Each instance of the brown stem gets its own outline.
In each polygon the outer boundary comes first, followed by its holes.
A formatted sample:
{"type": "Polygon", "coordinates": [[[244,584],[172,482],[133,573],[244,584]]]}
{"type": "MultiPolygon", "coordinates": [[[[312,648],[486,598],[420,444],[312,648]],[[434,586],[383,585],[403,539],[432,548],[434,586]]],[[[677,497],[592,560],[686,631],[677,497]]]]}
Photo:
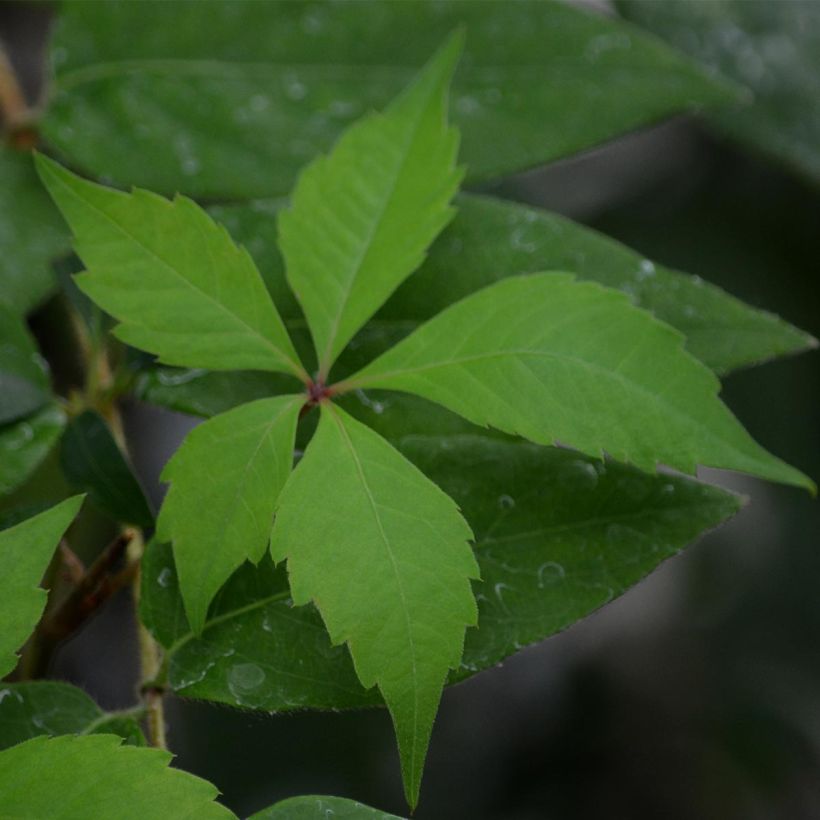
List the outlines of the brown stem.
{"type": "Polygon", "coordinates": [[[22,91],[15,71],[4,49],[0,46],[0,115],[4,128],[10,135],[11,146],[23,150],[31,148],[38,142],[34,124],[37,118],[37,113],[28,103],[22,91]]]}

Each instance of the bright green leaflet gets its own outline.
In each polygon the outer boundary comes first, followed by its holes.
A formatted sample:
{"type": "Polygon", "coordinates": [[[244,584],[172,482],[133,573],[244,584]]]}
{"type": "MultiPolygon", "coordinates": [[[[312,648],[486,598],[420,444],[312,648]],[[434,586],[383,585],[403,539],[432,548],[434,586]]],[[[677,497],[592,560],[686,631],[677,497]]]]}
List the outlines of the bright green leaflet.
{"type": "Polygon", "coordinates": [[[23,318],[13,311],[0,303],[0,424],[4,424],[29,414],[40,408],[50,400],[50,386],[46,363],[39,354],[23,318]]]}
{"type": "Polygon", "coordinates": [[[292,395],[261,400],[243,405],[209,420],[191,431],[162,473],[162,480],[172,483],[159,515],[157,535],[160,540],[172,541],[188,618],[195,631],[201,632],[211,600],[233,571],[246,559],[257,563],[265,553],[278,497],[292,469],[294,441],[297,417],[306,397],[292,395]]]}
{"type": "Polygon", "coordinates": [[[784,483],[813,488],[811,481],[758,446],[716,396],[720,385],[710,370],[682,350],[682,336],[632,305],[622,293],[590,283],[579,283],[569,274],[547,273],[503,280],[451,306],[343,384],[347,387],[396,389],[411,392],[440,403],[477,424],[489,425],[545,445],[558,441],[596,457],[605,451],[614,458],[653,471],[659,462],[692,474],[698,464],[737,470],[784,483]]]}
{"type": "MultiPolygon", "coordinates": [[[[480,628],[467,631],[464,657],[449,681],[461,680],[564,628],[619,595],[704,532],[736,513],[741,500],[723,491],[679,476],[653,476],[614,462],[599,462],[574,452],[479,434],[459,418],[423,400],[397,394],[384,394],[356,412],[362,421],[374,426],[456,502],[476,535],[475,553],[483,579],[476,586],[480,628]],[[416,405],[426,405],[432,412],[426,415],[416,405]]],[[[182,695],[268,711],[308,708],[346,708],[381,702],[372,690],[366,693],[358,683],[347,652],[332,646],[313,606],[292,608],[285,574],[264,560],[257,569],[246,564],[232,577],[218,595],[201,637],[192,636],[185,618],[169,547],[152,543],[145,557],[140,616],[168,651],[170,686],[182,695]]],[[[357,398],[345,403],[353,410],[357,398]]]]}
{"type": "Polygon", "coordinates": [[[453,501],[380,436],[333,405],[323,404],[319,428],[283,491],[271,537],[271,553],[276,561],[287,559],[291,592],[296,605],[315,601],[334,643],[347,642],[359,677],[367,689],[377,684],[389,707],[396,728],[407,800],[412,807],[417,803],[424,758],[441,691],[449,669],[460,663],[466,626],[476,624],[476,607],[469,580],[478,577],[478,569],[468,542],[472,534],[453,501]]]}
{"type": "Polygon", "coordinates": [[[4,749],[40,735],[90,734],[118,734],[134,745],[147,745],[136,718],[128,714],[103,712],[83,690],[66,683],[39,680],[29,682],[8,684],[0,689],[0,749],[4,749]]]}
{"type": "Polygon", "coordinates": [[[229,235],[192,201],[180,196],[171,202],[144,190],[126,194],[83,180],[39,154],[37,164],[41,177],[74,232],[76,249],[89,271],[74,279],[83,291],[122,323],[113,332],[125,342],[159,356],[165,363],[214,369],[255,369],[285,372],[304,378],[304,372],[278,314],[248,253],[234,244],[229,235]]]}
{"type": "Polygon", "coordinates": [[[76,515],[83,501],[83,496],[75,496],[36,516],[8,529],[0,531],[0,678],[9,673],[17,663],[16,651],[23,645],[35,627],[45,607],[47,594],[39,585],[60,538],[76,515]]]}
{"type": "Polygon", "coordinates": [[[71,420],[61,440],[61,466],[66,479],[79,490],[87,492],[92,503],[110,515],[117,521],[147,528],[154,526],[154,517],[142,488],[116,442],[104,419],[96,411],[86,410],[71,420]]]}
{"type": "Polygon", "coordinates": [[[287,279],[304,310],[315,343],[322,382],[342,349],[404,279],[418,267],[429,244],[451,219],[455,211],[450,205],[463,173],[455,166],[459,140],[457,131],[447,125],[447,92],[462,46],[463,36],[452,36],[407,89],[381,114],[372,114],[349,128],[329,155],[317,158],[300,176],[292,196],[290,207],[279,214],[279,242],[286,265],[287,279]]]}
{"type": "Polygon", "coordinates": [[[122,738],[111,735],[67,736],[53,738],[37,737],[0,752],[0,792],[3,796],[2,810],[5,816],[21,820],[103,820],[115,817],[119,820],[225,820],[236,816],[227,809],[214,802],[218,792],[210,783],[168,765],[173,755],[166,751],[122,745],[122,738]]]}
{"type": "Polygon", "coordinates": [[[59,214],[40,185],[33,168],[30,153],[16,153],[0,145],[0,177],[2,184],[0,191],[0,301],[19,314],[26,313],[40,305],[55,287],[54,279],[50,266],[53,258],[67,251],[69,243],[68,236],[59,214]]]}
{"type": "Polygon", "coordinates": [[[369,807],[349,799],[325,796],[299,796],[282,801],[251,816],[248,820],[337,820],[403,820],[399,817],[369,807]]]}
{"type": "Polygon", "coordinates": [[[17,422],[0,427],[0,495],[6,494],[23,484],[46,457],[58,441],[65,425],[65,413],[56,405],[49,405],[35,414],[17,422]]]}
{"type": "Polygon", "coordinates": [[[455,80],[453,116],[463,135],[463,157],[471,180],[490,178],[555,160],[684,110],[734,102],[735,89],[633,26],[559,2],[436,2],[270,3],[229,1],[208,3],[208,26],[203,26],[200,6],[185,2],[73,2],[63,4],[54,38],[53,61],[55,72],[52,100],[42,125],[47,141],[75,165],[94,175],[169,193],[180,191],[203,198],[244,198],[287,194],[303,164],[329,149],[344,128],[369,110],[379,110],[395,96],[449,33],[462,24],[466,27],[466,54],[455,80]]]}
{"type": "MultiPolygon", "coordinates": [[[[685,334],[687,350],[719,374],[817,345],[810,336],[769,313],[751,307],[700,278],[666,268],[610,238],[551,212],[481,195],[461,194],[456,198],[457,214],[430,249],[420,268],[404,282],[354,341],[355,351],[345,350],[338,366],[341,371],[364,364],[445,307],[485,286],[508,276],[547,270],[570,270],[580,278],[623,290],[639,305],[685,334]]],[[[210,213],[229,230],[234,239],[250,249],[291,333],[298,333],[305,323],[285,280],[283,261],[269,226],[283,204],[282,200],[264,200],[211,208],[210,213]]],[[[188,385],[175,392],[171,374],[156,387],[170,387],[166,394],[188,392],[188,385]]],[[[219,379],[207,388],[220,390],[219,379]]]]}
{"type": "Polygon", "coordinates": [[[747,86],[754,92],[752,103],[737,110],[712,113],[709,118],[720,130],[757,151],[772,155],[819,184],[820,180],[820,124],[817,115],[817,80],[820,69],[820,4],[798,0],[779,0],[773,3],[742,0],[711,0],[707,3],[672,0],[663,3],[617,0],[617,7],[626,16],[656,33],[700,62],[747,86]]]}

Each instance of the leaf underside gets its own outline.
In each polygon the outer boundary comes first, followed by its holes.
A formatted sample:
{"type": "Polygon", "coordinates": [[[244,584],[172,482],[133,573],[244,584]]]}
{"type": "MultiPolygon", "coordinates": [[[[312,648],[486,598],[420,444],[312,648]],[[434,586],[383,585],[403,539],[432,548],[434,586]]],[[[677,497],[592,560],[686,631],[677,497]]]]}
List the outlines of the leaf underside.
{"type": "Polygon", "coordinates": [[[324,404],[316,434],[283,491],[271,538],[271,553],[276,561],[286,560],[294,604],[316,603],[334,644],[347,642],[358,676],[367,689],[377,684],[389,707],[396,729],[408,802],[415,806],[431,728],[448,670],[458,666],[462,655],[465,627],[476,623],[476,608],[469,581],[479,573],[468,542],[472,533],[453,502],[380,436],[338,408],[324,404]]]}

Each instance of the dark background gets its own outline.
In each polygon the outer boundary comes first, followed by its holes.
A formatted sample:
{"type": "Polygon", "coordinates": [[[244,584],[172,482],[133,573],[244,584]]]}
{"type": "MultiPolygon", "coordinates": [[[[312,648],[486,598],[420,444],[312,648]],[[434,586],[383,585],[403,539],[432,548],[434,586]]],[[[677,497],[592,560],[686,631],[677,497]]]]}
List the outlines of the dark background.
{"type": "MultiPolygon", "coordinates": [[[[820,818],[820,542],[820,510],[807,493],[705,470],[700,476],[749,495],[752,501],[737,518],[666,564],[631,592],[569,630],[446,692],[433,738],[418,818],[787,818],[820,818]]],[[[820,192],[769,162],[709,136],[697,121],[686,119],[625,138],[605,148],[488,189],[512,198],[557,210],[612,235],[662,263],[703,276],[751,304],[771,310],[820,337],[817,285],[820,254],[820,192]]],[[[399,814],[405,811],[391,726],[386,712],[262,716],[217,706],[169,699],[170,744],[179,766],[215,782],[230,807],[242,815],[295,793],[326,793],[349,796],[399,814]]],[[[759,442],[814,478],[820,477],[820,357],[815,352],[731,375],[725,380],[724,398],[759,442]]],[[[136,671],[130,602],[122,595],[60,653],[53,676],[80,684],[107,709],[131,705],[136,671]]],[[[158,470],[192,422],[184,417],[135,405],[126,409],[138,466],[154,495],[158,470]]],[[[0,3],[0,29],[35,91],[47,9],[0,3]]],[[[51,315],[48,305],[33,325],[47,339],[51,315]]]]}

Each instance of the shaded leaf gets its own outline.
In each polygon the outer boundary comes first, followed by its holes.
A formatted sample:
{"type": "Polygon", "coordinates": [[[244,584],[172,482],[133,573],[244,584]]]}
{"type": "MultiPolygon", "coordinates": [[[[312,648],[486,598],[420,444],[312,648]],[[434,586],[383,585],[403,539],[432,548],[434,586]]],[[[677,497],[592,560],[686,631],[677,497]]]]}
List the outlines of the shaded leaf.
{"type": "Polygon", "coordinates": [[[9,673],[17,663],[16,651],[24,644],[35,627],[45,607],[47,594],[39,585],[59,540],[78,512],[83,500],[83,496],[75,496],[28,520],[0,532],[0,678],[9,673]]]}
{"type": "Polygon", "coordinates": [[[126,194],[83,180],[39,154],[36,162],[40,175],[74,232],[76,249],[89,271],[74,279],[84,292],[121,322],[114,333],[125,342],[159,356],[165,363],[214,369],[251,369],[270,370],[305,376],[289,337],[248,253],[234,244],[226,232],[192,201],[179,196],[171,202],[144,190],[126,194]]]}
{"type": "Polygon", "coordinates": [[[466,26],[466,53],[455,84],[453,114],[463,136],[463,156],[472,179],[484,179],[555,160],[683,110],[734,101],[736,90],[633,27],[562,3],[534,2],[428,2],[315,4],[306,2],[266,3],[229,1],[209,3],[208,27],[203,27],[199,8],[189,3],[73,2],[64,6],[54,38],[54,93],[42,126],[49,143],[89,173],[170,193],[178,191],[207,198],[267,196],[288,193],[303,163],[328,149],[347,124],[392,99],[448,34],[461,24],[466,26]],[[150,19],[150,35],[138,36],[150,19]]]}
{"type": "Polygon", "coordinates": [[[137,721],[131,716],[103,712],[85,692],[70,684],[53,681],[33,681],[22,683],[8,684],[0,689],[0,749],[4,749],[40,735],[91,734],[118,734],[134,745],[146,745],[144,737],[137,721]]]}
{"type": "Polygon", "coordinates": [[[68,481],[78,489],[88,493],[92,503],[112,516],[116,521],[148,528],[153,526],[153,516],[143,490],[103,418],[95,411],[87,410],[71,420],[63,436],[61,446],[61,462],[63,471],[68,481]]]}
{"type": "Polygon", "coordinates": [[[594,456],[605,451],[614,458],[653,471],[659,462],[692,474],[698,464],[735,470],[812,489],[810,480],[757,445],[717,397],[719,382],[707,368],[683,351],[681,335],[630,304],[622,293],[589,283],[578,283],[568,274],[552,273],[504,279],[448,308],[339,387],[402,389],[438,402],[475,423],[496,428],[546,445],[558,441],[594,456]]]}
{"type": "Polygon", "coordinates": [[[58,440],[65,425],[65,415],[57,405],[49,405],[34,415],[22,420],[0,427],[0,494],[6,494],[23,484],[46,457],[58,440]]]}
{"type": "Polygon", "coordinates": [[[0,146],[0,178],[3,182],[0,192],[0,301],[19,314],[27,313],[42,303],[55,290],[56,285],[50,265],[53,259],[69,250],[70,240],[59,214],[40,184],[33,169],[31,156],[27,153],[14,152],[0,146]]]}
{"type": "Polygon", "coordinates": [[[268,808],[254,814],[247,820],[326,820],[330,818],[339,818],[343,820],[402,820],[395,815],[385,813],[349,799],[324,796],[298,796],[279,802],[268,808]]]}
{"type": "Polygon", "coordinates": [[[37,737],[0,752],[0,791],[3,795],[3,810],[8,816],[21,819],[86,820],[90,818],[116,817],[120,820],[164,820],[194,818],[205,820],[235,818],[232,812],[214,801],[218,792],[210,783],[167,765],[173,756],[167,751],[122,745],[122,739],[113,735],[65,736],[51,738],[37,737]]]}
{"type": "Polygon", "coordinates": [[[265,555],[277,500],[293,466],[293,445],[298,414],[306,396],[289,396],[257,400],[213,418],[192,430],[162,473],[162,480],[172,483],[159,515],[157,537],[163,541],[172,542],[188,618],[196,632],[201,631],[211,600],[233,571],[247,558],[256,564],[265,555]]]}
{"type": "Polygon", "coordinates": [[[39,354],[34,340],[30,334],[23,318],[13,311],[0,304],[0,424],[4,424],[27,415],[40,408],[50,400],[50,385],[46,363],[39,354]]]}
{"type": "Polygon", "coordinates": [[[319,157],[299,176],[289,208],[279,213],[279,242],[285,261],[288,282],[303,308],[313,337],[322,382],[342,349],[404,279],[418,267],[429,244],[455,214],[449,204],[463,175],[455,166],[459,140],[457,131],[447,126],[447,97],[450,81],[461,50],[463,37],[455,35],[441,48],[415,80],[382,114],[373,114],[355,123],[346,131],[329,155],[319,157]]]}
{"type": "Polygon", "coordinates": [[[707,4],[675,0],[661,4],[636,0],[616,0],[621,13],[656,33],[703,64],[745,85],[754,92],[752,103],[740,109],[714,113],[709,117],[719,129],[747,146],[775,157],[816,182],[820,182],[820,121],[816,115],[818,73],[820,69],[820,5],[800,0],[782,0],[772,3],[737,0],[713,0],[707,4]]]}
{"type": "Polygon", "coordinates": [[[465,627],[476,623],[475,603],[469,582],[479,571],[467,541],[473,535],[452,501],[380,436],[338,408],[323,403],[318,430],[282,493],[271,537],[271,553],[276,561],[287,560],[289,582],[295,605],[315,601],[334,644],[347,642],[358,676],[367,689],[377,684],[390,710],[398,740],[407,800],[412,807],[416,804],[430,732],[448,670],[458,666],[462,653],[465,627]]]}

